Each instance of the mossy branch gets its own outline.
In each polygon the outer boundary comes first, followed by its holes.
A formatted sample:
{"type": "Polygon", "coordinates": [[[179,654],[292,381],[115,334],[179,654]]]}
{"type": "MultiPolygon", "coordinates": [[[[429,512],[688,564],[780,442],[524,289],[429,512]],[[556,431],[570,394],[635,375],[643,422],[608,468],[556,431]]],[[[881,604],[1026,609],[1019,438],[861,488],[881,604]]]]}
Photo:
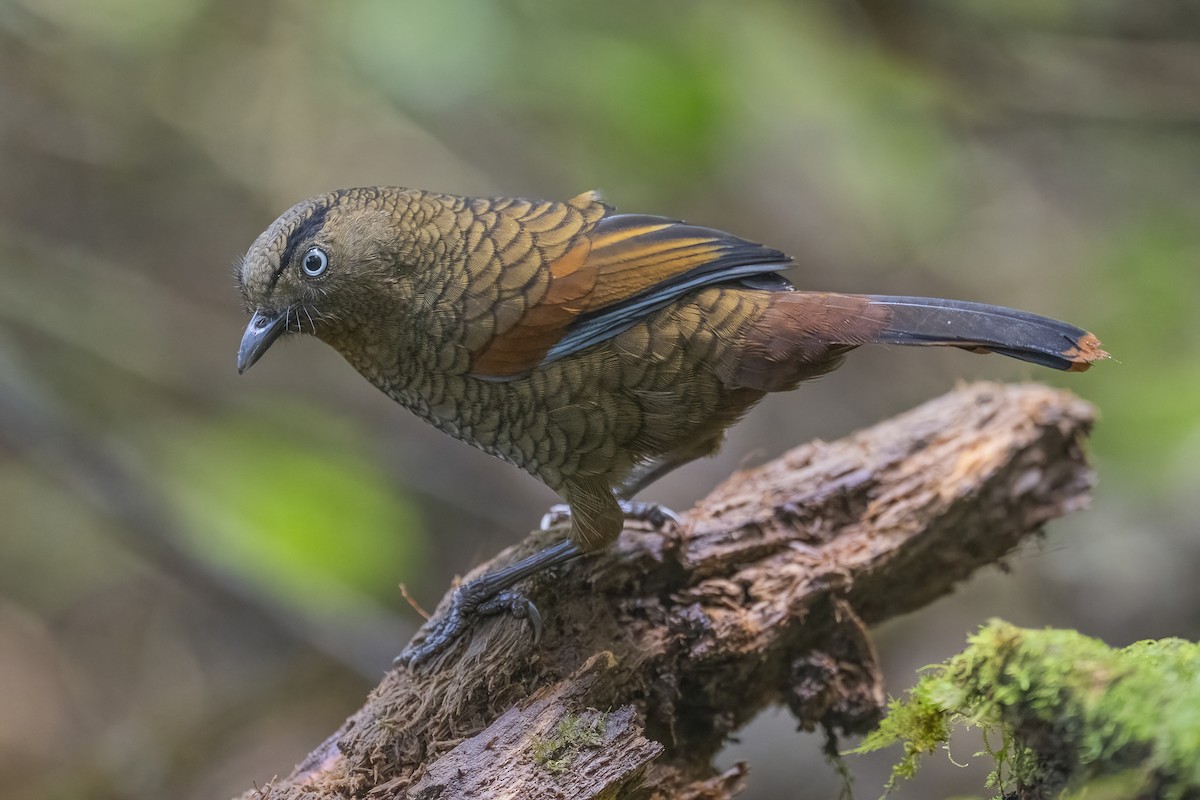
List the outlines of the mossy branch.
{"type": "MultiPolygon", "coordinates": [[[[678,531],[627,530],[613,551],[566,566],[528,587],[548,623],[542,643],[534,648],[524,622],[501,618],[480,623],[466,640],[428,666],[390,672],[355,714],[292,773],[245,797],[293,798],[376,797],[403,798],[732,798],[742,784],[744,765],[717,774],[711,762],[729,736],[770,703],[786,703],[804,728],[860,734],[872,728],[882,715],[883,693],[867,626],[927,604],[981,567],[998,561],[1047,521],[1086,504],[1093,479],[1081,448],[1094,418],[1091,407],[1068,393],[1031,385],[974,384],[837,442],[806,444],[759,468],[735,474],[690,512],[678,531]]],[[[546,544],[548,534],[539,532],[475,572],[495,568],[546,544]]]]}
{"type": "Polygon", "coordinates": [[[947,743],[953,723],[979,727],[1004,743],[994,754],[998,764],[992,782],[1008,796],[1037,800],[1061,797],[1064,791],[1099,797],[1150,797],[1177,800],[1200,796],[1200,646],[1178,639],[1139,642],[1118,651],[1074,631],[1022,629],[994,620],[970,638],[970,647],[924,676],[903,701],[892,701],[887,718],[856,750],[864,753],[902,742],[905,754],[894,770],[892,779],[912,777],[920,757],[947,743]]]}

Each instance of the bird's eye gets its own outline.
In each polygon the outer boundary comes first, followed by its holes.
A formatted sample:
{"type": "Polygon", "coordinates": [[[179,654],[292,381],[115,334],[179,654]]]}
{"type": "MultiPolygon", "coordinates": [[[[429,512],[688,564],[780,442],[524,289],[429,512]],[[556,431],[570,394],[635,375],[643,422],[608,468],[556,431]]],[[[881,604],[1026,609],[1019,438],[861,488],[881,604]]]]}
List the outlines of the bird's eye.
{"type": "Polygon", "coordinates": [[[312,247],[305,255],[301,265],[304,273],[310,277],[317,277],[323,274],[328,268],[328,257],[324,250],[319,247],[312,247]]]}

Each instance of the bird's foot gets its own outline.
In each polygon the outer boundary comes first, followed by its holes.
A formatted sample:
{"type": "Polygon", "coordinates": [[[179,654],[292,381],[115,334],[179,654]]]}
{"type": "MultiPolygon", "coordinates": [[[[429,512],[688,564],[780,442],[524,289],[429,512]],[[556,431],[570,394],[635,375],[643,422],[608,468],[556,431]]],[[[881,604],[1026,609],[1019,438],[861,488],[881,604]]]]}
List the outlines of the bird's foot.
{"type": "Polygon", "coordinates": [[[508,613],[519,619],[529,619],[535,645],[542,638],[542,618],[536,606],[524,595],[513,589],[513,585],[548,568],[562,564],[584,555],[569,538],[555,543],[516,562],[484,574],[463,584],[455,590],[448,609],[419,643],[409,645],[393,662],[397,666],[415,667],[446,651],[465,631],[475,617],[508,613]]]}
{"type": "MultiPolygon", "coordinates": [[[[682,521],[681,517],[671,509],[658,503],[622,500],[618,502],[626,519],[646,523],[657,529],[662,529],[669,523],[678,526],[682,521]]],[[[552,505],[540,522],[540,530],[546,530],[571,522],[571,508],[565,504],[552,505]]]]}
{"type": "Polygon", "coordinates": [[[392,661],[395,666],[416,667],[448,649],[466,630],[473,618],[507,613],[518,619],[528,619],[532,630],[534,644],[539,643],[542,635],[542,621],[540,613],[532,601],[516,590],[508,590],[487,594],[488,586],[481,586],[481,581],[473,581],[462,585],[455,592],[449,608],[444,616],[419,643],[410,645],[392,661]]]}

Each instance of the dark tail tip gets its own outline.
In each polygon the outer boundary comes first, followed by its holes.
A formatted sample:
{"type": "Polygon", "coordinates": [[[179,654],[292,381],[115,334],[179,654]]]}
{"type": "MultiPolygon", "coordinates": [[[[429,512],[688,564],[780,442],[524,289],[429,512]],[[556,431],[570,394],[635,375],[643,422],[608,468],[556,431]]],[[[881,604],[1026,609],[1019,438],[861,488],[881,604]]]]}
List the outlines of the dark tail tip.
{"type": "Polygon", "coordinates": [[[1095,362],[1109,357],[1094,334],[1064,322],[1014,309],[964,301],[911,297],[868,296],[872,303],[887,306],[892,314],[888,324],[877,336],[876,341],[895,344],[953,346],[978,352],[992,352],[1059,370],[1075,372],[1085,371],[1095,362]]]}

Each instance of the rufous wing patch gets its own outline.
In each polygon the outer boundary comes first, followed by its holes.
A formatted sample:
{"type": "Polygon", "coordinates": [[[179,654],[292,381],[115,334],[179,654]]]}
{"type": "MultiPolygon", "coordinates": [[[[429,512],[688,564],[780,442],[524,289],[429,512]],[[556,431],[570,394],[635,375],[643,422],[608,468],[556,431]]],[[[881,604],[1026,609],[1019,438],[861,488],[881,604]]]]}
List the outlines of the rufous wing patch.
{"type": "Polygon", "coordinates": [[[545,294],[509,329],[492,339],[473,361],[472,374],[502,378],[519,374],[533,368],[541,361],[547,351],[561,338],[563,331],[585,306],[587,297],[596,284],[596,271],[587,264],[588,241],[583,240],[570,249],[567,253],[547,266],[550,277],[545,294]]]}
{"type": "Polygon", "coordinates": [[[711,237],[692,235],[674,236],[671,223],[654,222],[618,227],[593,237],[589,262],[599,272],[595,290],[589,297],[588,310],[593,310],[625,300],[662,282],[700,267],[722,254],[724,248],[721,241],[711,237]]]}
{"type": "MultiPolygon", "coordinates": [[[[648,313],[659,306],[641,301],[661,290],[665,302],[706,283],[727,280],[747,265],[766,265],[760,271],[770,271],[787,263],[785,254],[716,230],[694,226],[664,218],[641,215],[609,215],[583,230],[580,240],[561,256],[549,260],[542,268],[550,274],[546,294],[530,304],[521,318],[507,330],[502,330],[480,351],[472,365],[472,374],[488,377],[507,378],[536,367],[580,317],[592,318],[615,306],[639,297],[634,313],[648,313]]],[[[581,208],[586,216],[602,206],[593,192],[572,199],[569,204],[581,208]]]]}

